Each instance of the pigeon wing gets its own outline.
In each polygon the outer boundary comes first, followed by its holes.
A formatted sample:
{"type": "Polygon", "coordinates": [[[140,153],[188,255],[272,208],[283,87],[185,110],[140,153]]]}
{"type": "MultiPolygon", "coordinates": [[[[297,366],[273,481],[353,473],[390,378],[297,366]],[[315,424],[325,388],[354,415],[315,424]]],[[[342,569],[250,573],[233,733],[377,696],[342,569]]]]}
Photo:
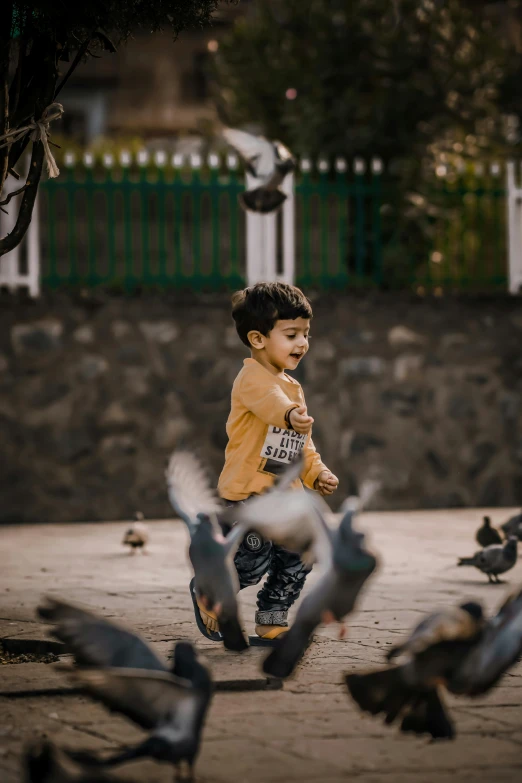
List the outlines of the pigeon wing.
{"type": "Polygon", "coordinates": [[[311,549],[317,552],[321,551],[321,556],[326,559],[331,551],[328,532],[322,516],[317,513],[318,501],[305,491],[291,490],[284,492],[274,490],[252,498],[233,509],[232,514],[239,530],[233,532],[235,536],[239,536],[242,529],[243,535],[249,530],[255,530],[265,539],[273,541],[291,551],[302,553],[311,549]]]}
{"type": "Polygon", "coordinates": [[[454,693],[464,693],[468,695],[477,695],[485,693],[496,684],[501,677],[514,663],[518,661],[522,653],[522,590],[517,596],[508,598],[496,615],[488,621],[480,641],[471,651],[457,671],[449,686],[454,693]]]}
{"type": "Polygon", "coordinates": [[[486,572],[493,571],[503,563],[504,558],[503,545],[491,545],[475,555],[476,556],[478,568],[486,572]]]}
{"type": "Polygon", "coordinates": [[[197,513],[203,513],[211,517],[221,509],[221,504],[216,492],[211,486],[208,475],[203,466],[194,454],[188,451],[176,450],[171,455],[166,471],[166,476],[169,499],[174,510],[185,523],[192,535],[196,522],[197,513]]]}
{"type": "Polygon", "coordinates": [[[299,479],[304,468],[305,463],[303,449],[302,449],[290,463],[286,469],[276,479],[274,485],[274,489],[285,491],[291,488],[291,485],[298,479],[299,479]]]}
{"type": "Polygon", "coordinates": [[[162,671],[167,671],[167,666],[138,635],[125,629],[110,621],[103,618],[88,610],[81,608],[63,600],[47,597],[45,603],[38,607],[38,616],[54,625],[53,635],[71,648],[78,664],[99,667],[124,667],[162,671]]]}
{"type": "Polygon", "coordinates": [[[233,147],[251,168],[257,178],[264,180],[268,180],[274,172],[276,159],[275,150],[273,144],[265,138],[256,136],[236,129],[227,128],[223,131],[223,135],[228,144],[233,147]]]}
{"type": "Polygon", "coordinates": [[[433,613],[419,623],[405,643],[390,650],[387,656],[389,660],[401,653],[408,653],[412,655],[418,655],[434,645],[442,642],[459,641],[467,641],[477,634],[480,624],[467,612],[459,607],[454,607],[444,611],[433,613]]]}
{"type": "Polygon", "coordinates": [[[95,699],[101,702],[112,711],[121,713],[145,730],[151,730],[171,717],[183,702],[202,698],[202,693],[193,687],[190,681],[179,678],[166,672],[145,672],[141,670],[112,668],[102,669],[80,669],[72,670],[72,678],[95,699]]]}

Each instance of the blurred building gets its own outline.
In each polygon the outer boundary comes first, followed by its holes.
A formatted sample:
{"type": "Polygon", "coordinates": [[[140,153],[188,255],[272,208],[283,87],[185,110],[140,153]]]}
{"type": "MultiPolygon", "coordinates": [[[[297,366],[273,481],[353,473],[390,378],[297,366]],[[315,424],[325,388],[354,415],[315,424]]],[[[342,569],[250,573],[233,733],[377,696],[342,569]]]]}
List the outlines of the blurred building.
{"type": "Polygon", "coordinates": [[[216,119],[216,110],[211,98],[209,64],[210,60],[218,50],[220,40],[238,16],[248,14],[251,9],[251,0],[242,0],[239,4],[221,4],[215,15],[213,25],[202,29],[183,31],[175,42],[170,31],[152,34],[137,34],[120,47],[116,54],[105,53],[99,58],[89,58],[87,62],[80,65],[60,95],[66,109],[61,124],[61,132],[83,145],[100,136],[139,136],[146,139],[171,140],[188,135],[203,135],[211,129],[216,119]]]}

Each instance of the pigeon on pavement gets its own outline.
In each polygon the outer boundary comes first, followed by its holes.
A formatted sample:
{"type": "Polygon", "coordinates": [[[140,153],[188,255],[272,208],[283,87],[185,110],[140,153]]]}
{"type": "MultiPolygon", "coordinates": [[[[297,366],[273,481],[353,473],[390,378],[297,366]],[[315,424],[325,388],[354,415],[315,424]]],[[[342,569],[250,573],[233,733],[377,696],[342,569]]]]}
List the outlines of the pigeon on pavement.
{"type": "Polygon", "coordinates": [[[166,472],[169,498],[175,511],[185,523],[190,535],[189,557],[194,569],[196,595],[203,606],[216,614],[225,648],[235,651],[244,651],[249,645],[242,630],[238,615],[237,594],[239,590],[239,583],[233,558],[242,539],[237,536],[230,540],[223,537],[217,515],[221,508],[220,501],[211,487],[207,476],[200,462],[191,452],[179,450],[172,453],[166,472]]]}
{"type": "Polygon", "coordinates": [[[93,697],[112,710],[123,714],[143,729],[150,732],[146,740],[138,745],[108,758],[102,759],[88,753],[71,754],[74,760],[100,766],[114,766],[137,758],[150,757],[160,761],[170,762],[178,768],[183,764],[189,766],[187,779],[192,780],[193,766],[199,750],[201,733],[212,694],[212,679],[209,671],[199,660],[195,649],[189,642],[179,642],[174,648],[174,661],[171,669],[139,636],[91,612],[64,601],[48,597],[47,602],[38,608],[38,615],[55,626],[52,633],[71,648],[78,666],[68,670],[75,681],[93,697]]]}
{"type": "Polygon", "coordinates": [[[393,648],[386,654],[389,661],[400,655],[406,657],[405,664],[390,666],[383,670],[361,674],[348,674],[345,679],[349,692],[361,709],[373,715],[383,713],[387,724],[393,723],[398,717],[402,718],[401,731],[419,734],[428,733],[434,738],[452,739],[455,735],[454,726],[444,707],[439,685],[446,684],[461,663],[481,638],[484,622],[482,607],[478,603],[471,602],[446,611],[434,613],[422,621],[403,644],[393,648]]]}
{"type": "Polygon", "coordinates": [[[260,186],[241,194],[239,198],[241,204],[244,209],[262,213],[269,213],[279,208],[287,197],[279,188],[284,179],[295,167],[295,161],[289,150],[280,142],[276,141],[272,142],[263,137],[253,135],[237,129],[224,128],[223,135],[228,144],[233,147],[246,162],[248,172],[261,181],[260,186]]]}
{"type": "MultiPolygon", "coordinates": [[[[330,532],[330,549],[327,561],[320,564],[325,567],[325,571],[316,585],[302,601],[297,612],[294,623],[263,663],[263,671],[273,677],[286,678],[292,673],[303,654],[314,631],[323,622],[341,622],[346,615],[353,610],[357,598],[365,582],[375,569],[377,562],[374,556],[364,549],[364,536],[354,531],[352,525],[354,510],[350,507],[344,514],[337,530],[330,532]]],[[[311,513],[322,517],[322,524],[326,526],[321,508],[328,509],[327,505],[319,497],[311,502],[311,513]]]]}
{"type": "Polygon", "coordinates": [[[510,536],[503,545],[496,544],[487,547],[471,557],[458,559],[457,566],[473,566],[488,576],[489,583],[500,583],[498,576],[510,570],[516,564],[517,558],[517,540],[516,536],[510,536]]]}
{"type": "Polygon", "coordinates": [[[144,522],[144,516],[142,512],[136,512],[135,516],[135,520],[128,529],[125,534],[122,543],[130,547],[130,554],[134,555],[139,548],[143,554],[147,554],[146,548],[145,548],[149,540],[149,533],[147,525],[144,522]]]}
{"type": "Polygon", "coordinates": [[[480,546],[484,548],[496,544],[502,544],[502,538],[497,529],[492,526],[490,517],[484,515],[483,520],[483,524],[476,532],[475,539],[480,546]]]}
{"type": "Polygon", "coordinates": [[[510,535],[514,535],[518,537],[518,540],[522,540],[522,512],[512,517],[500,526],[507,539],[510,535]]]}

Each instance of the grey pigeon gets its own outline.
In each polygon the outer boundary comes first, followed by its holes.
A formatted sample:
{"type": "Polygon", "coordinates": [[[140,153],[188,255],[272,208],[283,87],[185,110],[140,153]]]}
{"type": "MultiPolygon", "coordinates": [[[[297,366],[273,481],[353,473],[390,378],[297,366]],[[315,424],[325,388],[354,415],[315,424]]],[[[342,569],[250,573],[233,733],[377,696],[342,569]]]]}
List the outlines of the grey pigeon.
{"type": "Polygon", "coordinates": [[[362,710],[373,715],[384,714],[386,724],[392,724],[397,718],[401,718],[401,731],[419,734],[429,733],[434,739],[452,739],[455,735],[454,725],[446,711],[439,687],[448,682],[461,663],[480,640],[484,625],[483,609],[478,603],[470,602],[457,607],[432,614],[420,623],[405,642],[389,651],[387,655],[388,661],[402,655],[406,660],[399,666],[393,665],[383,670],[360,674],[348,674],[345,678],[349,693],[362,710]]]}
{"type": "Polygon", "coordinates": [[[244,209],[262,213],[269,213],[279,208],[287,197],[279,188],[284,179],[295,167],[295,162],[291,153],[281,142],[276,141],[272,142],[263,137],[253,135],[237,129],[227,128],[223,130],[223,135],[228,144],[236,150],[246,163],[248,172],[261,181],[261,185],[240,195],[239,200],[244,209]]]}
{"type": "Polygon", "coordinates": [[[205,471],[197,458],[190,451],[178,450],[172,454],[166,471],[169,499],[175,511],[185,523],[190,535],[189,557],[194,569],[196,595],[205,607],[215,612],[219,622],[219,628],[225,647],[238,652],[247,649],[248,643],[239,623],[237,596],[239,585],[234,557],[240,542],[239,536],[225,541],[218,524],[217,515],[221,507],[218,497],[212,489],[205,471]]]}
{"type": "Polygon", "coordinates": [[[171,669],[139,636],[91,612],[64,601],[48,597],[46,603],[37,608],[41,617],[54,625],[52,633],[72,650],[78,667],[70,670],[73,679],[94,698],[112,710],[123,714],[143,729],[150,732],[146,740],[138,745],[108,758],[101,759],[88,753],[71,754],[76,761],[102,766],[112,766],[143,757],[169,762],[178,768],[183,764],[188,765],[190,779],[199,748],[202,729],[212,694],[211,674],[199,660],[195,648],[187,642],[179,642],[174,648],[174,661],[171,669]]]}
{"type": "Polygon", "coordinates": [[[518,590],[505,601],[496,615],[487,621],[480,643],[476,645],[458,668],[449,682],[448,689],[455,694],[465,694],[471,696],[481,695],[489,691],[499,680],[507,670],[517,662],[522,654],[522,590],[518,590]]]}
{"type": "Polygon", "coordinates": [[[49,739],[42,742],[35,742],[25,749],[23,758],[24,774],[24,783],[118,783],[118,779],[99,770],[81,766],[58,748],[49,739]]]}
{"type": "Polygon", "coordinates": [[[484,548],[496,544],[502,544],[502,538],[499,532],[491,524],[491,520],[489,516],[484,516],[482,525],[476,532],[475,539],[480,546],[484,548]]]}
{"type": "Polygon", "coordinates": [[[304,463],[302,451],[278,478],[273,486],[261,495],[253,496],[243,503],[220,512],[219,517],[221,522],[234,525],[226,540],[231,543],[237,538],[242,540],[248,532],[255,531],[263,538],[279,545],[289,551],[298,553],[303,561],[308,564],[327,560],[331,552],[331,534],[320,513],[313,513],[315,493],[311,494],[307,490],[291,489],[292,485],[302,472],[304,463]]]}
{"type": "Polygon", "coordinates": [[[459,558],[457,566],[473,566],[488,576],[489,583],[500,583],[498,575],[508,571],[513,568],[517,560],[517,538],[511,535],[503,545],[498,544],[489,546],[478,552],[474,556],[467,558],[459,558]]]}
{"type": "MultiPolygon", "coordinates": [[[[314,631],[322,622],[340,622],[353,609],[357,598],[365,582],[376,568],[376,558],[364,548],[364,536],[354,531],[352,525],[354,510],[350,508],[345,512],[337,529],[331,533],[329,558],[323,575],[300,605],[293,625],[263,663],[263,671],[272,676],[285,679],[292,673],[303,654],[314,631]]],[[[313,513],[322,515],[317,498],[313,505],[313,513]]]]}
{"type": "Polygon", "coordinates": [[[501,526],[506,538],[512,535],[517,536],[518,540],[522,540],[522,512],[514,516],[509,519],[504,523],[501,526]]]}

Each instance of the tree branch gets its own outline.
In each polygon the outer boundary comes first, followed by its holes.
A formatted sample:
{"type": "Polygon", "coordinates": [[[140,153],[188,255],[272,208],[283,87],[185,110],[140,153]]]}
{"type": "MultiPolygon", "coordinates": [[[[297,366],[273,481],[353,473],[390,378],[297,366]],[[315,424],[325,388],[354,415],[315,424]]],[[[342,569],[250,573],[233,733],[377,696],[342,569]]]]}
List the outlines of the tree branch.
{"type": "Polygon", "coordinates": [[[21,194],[22,192],[26,190],[28,186],[28,182],[26,182],[21,188],[8,194],[8,196],[2,201],[0,201],[0,206],[6,206],[11,200],[14,197],[21,194]]]}
{"type": "MultiPolygon", "coordinates": [[[[41,140],[32,143],[32,151],[29,169],[16,223],[11,233],[0,240],[0,256],[5,255],[18,245],[24,237],[30,224],[43,166],[44,156],[44,148],[41,140]]],[[[57,78],[57,42],[46,38],[46,47],[42,46],[42,57],[37,66],[37,81],[39,89],[34,95],[34,100],[32,111],[35,117],[39,118],[46,107],[52,102],[57,78]]],[[[36,84],[31,87],[36,89],[36,84]]]]}
{"type": "Polygon", "coordinates": [[[9,106],[11,115],[15,113],[17,109],[19,101],[22,79],[22,71],[26,47],[25,42],[21,37],[18,43],[18,54],[16,71],[9,91],[9,106]]]}
{"type": "Polygon", "coordinates": [[[44,150],[42,142],[35,142],[33,146],[29,172],[16,223],[10,234],[0,240],[0,256],[4,255],[14,249],[22,240],[30,224],[34,205],[41,175],[44,157],[44,150]]]}
{"type": "MultiPolygon", "coordinates": [[[[9,99],[8,80],[10,59],[11,43],[10,39],[13,8],[13,2],[8,2],[4,4],[0,13],[0,30],[2,33],[0,39],[0,135],[4,135],[7,131],[9,127],[9,99]]],[[[7,174],[9,151],[9,147],[3,147],[0,151],[0,195],[1,195],[7,174]]]]}
{"type": "Polygon", "coordinates": [[[62,89],[65,85],[76,68],[85,54],[87,53],[89,45],[95,33],[95,29],[92,34],[82,43],[76,54],[72,63],[64,77],[57,87],[54,94],[54,101],[62,89]]]}

